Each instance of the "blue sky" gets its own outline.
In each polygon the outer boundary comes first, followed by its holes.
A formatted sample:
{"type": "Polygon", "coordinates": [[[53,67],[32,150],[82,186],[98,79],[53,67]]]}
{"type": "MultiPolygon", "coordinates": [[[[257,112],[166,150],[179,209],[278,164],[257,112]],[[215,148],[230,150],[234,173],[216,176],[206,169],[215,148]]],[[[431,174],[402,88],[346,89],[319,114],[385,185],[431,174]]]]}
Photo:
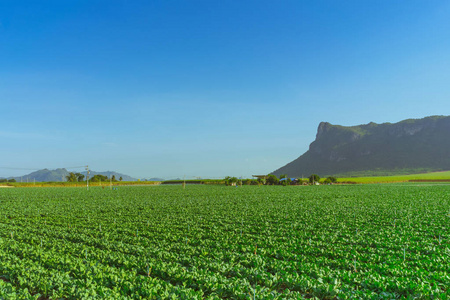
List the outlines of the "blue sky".
{"type": "MultiPolygon", "coordinates": [[[[87,165],[98,171],[113,170],[140,178],[249,176],[268,173],[295,159],[307,150],[321,121],[344,125],[355,125],[373,122],[396,122],[409,118],[450,114],[450,5],[449,1],[262,1],[110,1],[6,1],[0,1],[0,167],[39,169],[87,165]]],[[[31,171],[0,168],[0,176],[22,175],[31,171]]]]}

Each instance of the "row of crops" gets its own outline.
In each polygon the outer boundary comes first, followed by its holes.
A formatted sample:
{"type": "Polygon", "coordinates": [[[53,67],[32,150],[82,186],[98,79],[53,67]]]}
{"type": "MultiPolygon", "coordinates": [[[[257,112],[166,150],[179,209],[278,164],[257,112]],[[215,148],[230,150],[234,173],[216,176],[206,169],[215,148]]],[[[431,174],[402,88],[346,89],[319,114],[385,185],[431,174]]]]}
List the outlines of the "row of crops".
{"type": "Polygon", "coordinates": [[[92,188],[88,191],[82,188],[29,188],[0,190],[0,299],[293,299],[394,299],[398,298],[421,299],[447,299],[450,295],[450,247],[448,230],[450,222],[450,185],[400,185],[328,186],[246,186],[237,188],[221,186],[188,186],[184,191],[180,186],[122,187],[115,190],[92,188]]]}

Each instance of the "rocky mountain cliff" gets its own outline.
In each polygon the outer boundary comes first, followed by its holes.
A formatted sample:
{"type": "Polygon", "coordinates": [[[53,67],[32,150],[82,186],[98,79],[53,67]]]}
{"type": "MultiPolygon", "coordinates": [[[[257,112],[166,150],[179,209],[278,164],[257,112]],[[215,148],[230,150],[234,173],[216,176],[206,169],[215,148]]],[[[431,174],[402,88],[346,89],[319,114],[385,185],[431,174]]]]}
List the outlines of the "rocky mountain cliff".
{"type": "Polygon", "coordinates": [[[315,141],[311,143],[308,151],[295,160],[271,173],[276,175],[287,174],[292,177],[308,176],[313,173],[323,176],[330,175],[348,176],[357,175],[384,175],[445,170],[450,170],[450,116],[433,116],[421,119],[409,119],[394,124],[388,123],[379,124],[373,123],[350,127],[335,125],[325,122],[319,124],[315,141]]]}

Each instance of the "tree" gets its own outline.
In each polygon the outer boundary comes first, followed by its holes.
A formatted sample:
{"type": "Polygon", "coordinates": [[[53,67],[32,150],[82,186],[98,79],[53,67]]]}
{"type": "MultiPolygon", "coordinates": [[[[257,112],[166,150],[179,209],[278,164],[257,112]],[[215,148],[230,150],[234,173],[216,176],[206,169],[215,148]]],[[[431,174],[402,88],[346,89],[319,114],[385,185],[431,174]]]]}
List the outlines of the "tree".
{"type": "Polygon", "coordinates": [[[112,176],[111,180],[114,181],[116,181],[115,175],[112,175],[112,176]]]}
{"type": "Polygon", "coordinates": [[[123,180],[122,176],[118,179],[121,181],[123,180]]]}
{"type": "Polygon", "coordinates": [[[297,179],[297,184],[300,185],[304,185],[302,184],[308,181],[306,179],[298,178],[297,179]]]}
{"type": "Polygon", "coordinates": [[[324,183],[329,184],[336,183],[337,181],[338,180],[334,177],[330,176],[331,177],[327,177],[324,182],[324,183]]]}
{"type": "Polygon", "coordinates": [[[320,176],[316,174],[313,174],[309,176],[309,181],[312,185],[313,184],[320,181],[320,176]]]}
{"type": "Polygon", "coordinates": [[[77,182],[78,180],[78,178],[75,173],[71,172],[70,171],[69,175],[65,176],[67,181],[70,182],[77,182]]]}
{"type": "Polygon", "coordinates": [[[70,172],[69,175],[66,176],[66,180],[69,182],[79,182],[83,181],[84,177],[85,177],[84,175],[80,173],[76,173],[70,172]]]}
{"type": "Polygon", "coordinates": [[[280,182],[282,186],[286,186],[291,185],[292,180],[290,178],[284,177],[286,178],[282,178],[285,180],[280,180],[280,182]]]}
{"type": "Polygon", "coordinates": [[[90,180],[91,182],[95,182],[108,181],[108,177],[103,175],[97,174],[98,175],[94,175],[90,180]]]}
{"type": "Polygon", "coordinates": [[[69,175],[66,176],[66,180],[69,182],[79,182],[84,180],[84,175],[80,173],[76,173],[70,172],[69,175]]]}
{"type": "Polygon", "coordinates": [[[260,184],[265,185],[266,183],[266,178],[264,178],[258,177],[257,180],[258,184],[260,184]]]}
{"type": "Polygon", "coordinates": [[[226,177],[225,178],[225,185],[229,186],[232,185],[236,185],[237,181],[238,183],[238,178],[236,177],[232,177],[228,176],[226,177]]]}
{"type": "Polygon", "coordinates": [[[275,185],[279,184],[279,180],[276,175],[270,174],[269,174],[266,179],[266,183],[269,185],[275,185]]]}
{"type": "Polygon", "coordinates": [[[282,174],[281,176],[280,174],[280,179],[279,183],[284,186],[290,185],[291,184],[291,180],[288,176],[287,174],[282,174]]]}
{"type": "Polygon", "coordinates": [[[85,175],[84,175],[80,173],[75,173],[76,177],[77,175],[77,180],[78,182],[82,182],[84,179],[85,175]]]}

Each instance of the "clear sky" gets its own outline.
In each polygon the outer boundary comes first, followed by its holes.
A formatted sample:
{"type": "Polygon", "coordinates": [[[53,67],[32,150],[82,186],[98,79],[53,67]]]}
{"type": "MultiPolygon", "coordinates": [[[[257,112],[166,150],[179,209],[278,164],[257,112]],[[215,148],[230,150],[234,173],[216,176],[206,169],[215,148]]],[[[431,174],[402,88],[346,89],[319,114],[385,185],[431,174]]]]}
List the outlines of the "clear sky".
{"type": "Polygon", "coordinates": [[[36,1],[4,0],[0,2],[0,167],[0,176],[18,176],[32,171],[4,169],[4,167],[38,169],[87,165],[97,171],[112,170],[139,178],[151,178],[247,176],[269,173],[303,154],[314,139],[320,121],[343,125],[390,122],[433,115],[450,115],[450,1],[416,0],[292,1],[226,1],[222,0],[188,1],[157,0],[153,1],[94,1],[36,1]]]}

